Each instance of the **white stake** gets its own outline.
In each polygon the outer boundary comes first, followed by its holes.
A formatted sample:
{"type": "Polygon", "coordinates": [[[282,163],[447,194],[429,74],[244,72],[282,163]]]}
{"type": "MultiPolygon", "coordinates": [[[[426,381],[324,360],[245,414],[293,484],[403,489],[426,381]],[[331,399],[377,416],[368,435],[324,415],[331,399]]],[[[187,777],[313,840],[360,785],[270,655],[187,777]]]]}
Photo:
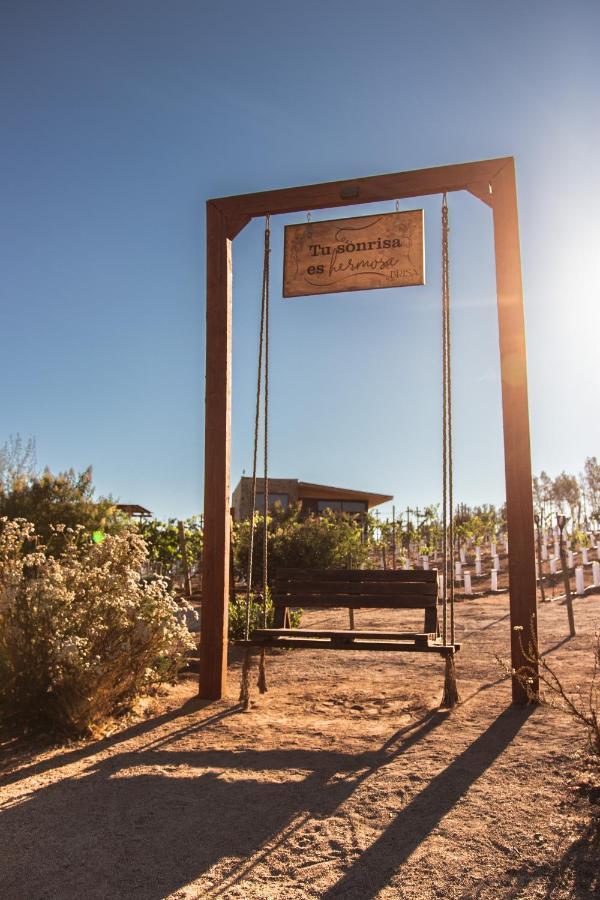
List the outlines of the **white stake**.
{"type": "Polygon", "coordinates": [[[592,569],[593,585],[596,587],[600,587],[600,562],[596,561],[592,561],[592,569]]]}
{"type": "Polygon", "coordinates": [[[499,558],[496,554],[493,558],[493,567],[495,571],[499,571],[500,569],[500,563],[499,558]]]}
{"type": "Polygon", "coordinates": [[[482,564],[480,556],[479,558],[476,558],[475,563],[475,572],[476,576],[481,576],[482,574],[482,564]]]}
{"type": "Polygon", "coordinates": [[[546,544],[544,540],[544,542],[542,545],[542,552],[541,554],[544,561],[548,559],[548,549],[546,544]]]}
{"type": "Polygon", "coordinates": [[[422,558],[422,565],[424,570],[429,570],[429,556],[425,554],[422,558]]]}
{"type": "Polygon", "coordinates": [[[492,592],[494,592],[498,590],[498,574],[497,570],[493,569],[491,573],[491,588],[492,592]]]}
{"type": "Polygon", "coordinates": [[[466,564],[466,555],[464,547],[461,546],[459,551],[460,555],[460,560],[462,564],[466,564]]]}
{"type": "Polygon", "coordinates": [[[567,552],[567,565],[569,569],[573,568],[574,562],[574,556],[573,551],[569,550],[567,552]]]}
{"type": "Polygon", "coordinates": [[[575,570],[576,591],[579,596],[585,595],[584,576],[584,570],[582,566],[578,566],[575,570]]]}
{"type": "Polygon", "coordinates": [[[582,553],[582,562],[584,565],[588,565],[589,563],[588,548],[584,547],[583,547],[581,551],[582,553]]]}
{"type": "Polygon", "coordinates": [[[469,596],[472,595],[471,573],[468,571],[464,571],[464,593],[469,596]]]}
{"type": "Polygon", "coordinates": [[[551,557],[549,561],[550,569],[551,574],[555,575],[557,572],[557,557],[551,557]]]}

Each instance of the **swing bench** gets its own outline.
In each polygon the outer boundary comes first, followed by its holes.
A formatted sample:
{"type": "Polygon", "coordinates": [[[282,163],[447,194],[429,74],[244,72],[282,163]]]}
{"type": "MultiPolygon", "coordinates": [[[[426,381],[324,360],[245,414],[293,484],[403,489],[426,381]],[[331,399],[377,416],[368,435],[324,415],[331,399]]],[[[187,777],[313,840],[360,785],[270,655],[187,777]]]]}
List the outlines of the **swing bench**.
{"type": "Polygon", "coordinates": [[[437,570],[306,570],[297,568],[279,570],[276,575],[272,596],[275,613],[275,628],[256,628],[248,641],[241,642],[247,646],[266,647],[393,651],[431,652],[447,656],[459,650],[461,644],[441,644],[438,620],[437,570]],[[423,632],[339,630],[290,628],[288,609],[299,607],[306,609],[367,609],[424,610],[423,632]]]}
{"type": "Polygon", "coordinates": [[[453,557],[454,538],[453,507],[451,374],[450,367],[450,298],[448,272],[448,216],[447,199],[444,193],[442,205],[442,370],[443,392],[442,438],[443,450],[442,549],[443,565],[441,598],[442,622],[438,623],[438,579],[436,570],[326,570],[285,569],[277,572],[272,592],[276,628],[267,628],[268,564],[268,474],[270,215],[266,215],[264,241],[263,275],[254,435],[252,491],[252,510],[248,564],[244,639],[235,643],[245,647],[241,681],[240,700],[246,710],[249,706],[249,676],[252,648],[260,648],[258,687],[262,694],[266,691],[265,649],[269,647],[345,650],[401,651],[435,653],[445,658],[445,679],[442,705],[451,707],[459,700],[453,659],[460,646],[455,640],[453,557]],[[288,610],[293,607],[308,609],[423,609],[425,614],[423,632],[290,629],[288,610]],[[257,464],[261,393],[263,406],[264,450],[263,515],[262,628],[250,629],[250,611],[253,586],[253,561],[257,480],[257,464]]]}

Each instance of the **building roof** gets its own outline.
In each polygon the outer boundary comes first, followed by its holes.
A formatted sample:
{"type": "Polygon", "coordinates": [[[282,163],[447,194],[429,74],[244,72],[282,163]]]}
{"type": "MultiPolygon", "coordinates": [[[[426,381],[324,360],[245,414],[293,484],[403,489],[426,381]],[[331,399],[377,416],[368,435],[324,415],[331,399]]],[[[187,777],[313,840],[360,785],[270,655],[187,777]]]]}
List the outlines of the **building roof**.
{"type": "Polygon", "coordinates": [[[361,500],[366,502],[369,509],[380,504],[393,500],[393,495],[385,495],[377,493],[338,487],[327,485],[298,481],[298,493],[299,499],[305,498],[310,499],[351,500],[361,500]]]}
{"type": "Polygon", "coordinates": [[[116,508],[130,516],[152,517],[152,512],[140,505],[136,504],[116,504],[116,508]]]}

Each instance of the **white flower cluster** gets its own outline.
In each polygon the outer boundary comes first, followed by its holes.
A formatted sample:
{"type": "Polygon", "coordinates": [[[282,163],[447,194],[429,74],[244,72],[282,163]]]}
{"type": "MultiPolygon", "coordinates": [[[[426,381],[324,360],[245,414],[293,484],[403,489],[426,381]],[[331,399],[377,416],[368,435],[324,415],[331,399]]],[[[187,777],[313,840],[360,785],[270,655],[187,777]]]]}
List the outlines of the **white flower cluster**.
{"type": "Polygon", "coordinates": [[[144,540],[132,531],[108,537],[100,544],[93,543],[83,529],[60,529],[62,540],[60,555],[54,557],[38,539],[33,526],[24,520],[0,519],[0,714],[22,716],[82,733],[127,703],[148,685],[173,679],[194,642],[179,614],[180,608],[161,579],[146,581],[139,575],[147,558],[144,540]]]}

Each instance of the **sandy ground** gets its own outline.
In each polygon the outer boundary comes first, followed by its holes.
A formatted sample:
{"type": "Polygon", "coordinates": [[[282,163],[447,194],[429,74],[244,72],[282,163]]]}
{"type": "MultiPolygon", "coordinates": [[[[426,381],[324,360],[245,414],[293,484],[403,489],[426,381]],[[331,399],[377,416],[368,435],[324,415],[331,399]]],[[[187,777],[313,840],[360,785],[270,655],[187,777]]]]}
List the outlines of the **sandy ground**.
{"type": "MultiPolygon", "coordinates": [[[[146,714],[101,741],[41,751],[5,739],[1,759],[0,895],[7,900],[47,898],[276,898],[563,898],[600,896],[600,846],[593,841],[589,821],[593,805],[576,790],[581,777],[583,737],[565,716],[546,708],[511,708],[509,687],[494,656],[507,653],[509,634],[507,595],[462,602],[458,607],[459,637],[464,643],[458,662],[462,704],[450,713],[437,710],[443,679],[443,661],[423,654],[281,651],[268,659],[269,692],[243,714],[236,703],[240,661],[234,657],[228,701],[202,705],[196,698],[195,678],[190,674],[147,709],[146,714]]],[[[593,629],[600,620],[600,596],[574,600],[579,636],[567,641],[566,609],[560,601],[540,606],[542,646],[567,683],[575,685],[590,671],[593,629]]],[[[357,627],[410,625],[410,617],[357,611],[357,627]]],[[[347,624],[343,611],[306,615],[304,625],[347,624]]]]}

